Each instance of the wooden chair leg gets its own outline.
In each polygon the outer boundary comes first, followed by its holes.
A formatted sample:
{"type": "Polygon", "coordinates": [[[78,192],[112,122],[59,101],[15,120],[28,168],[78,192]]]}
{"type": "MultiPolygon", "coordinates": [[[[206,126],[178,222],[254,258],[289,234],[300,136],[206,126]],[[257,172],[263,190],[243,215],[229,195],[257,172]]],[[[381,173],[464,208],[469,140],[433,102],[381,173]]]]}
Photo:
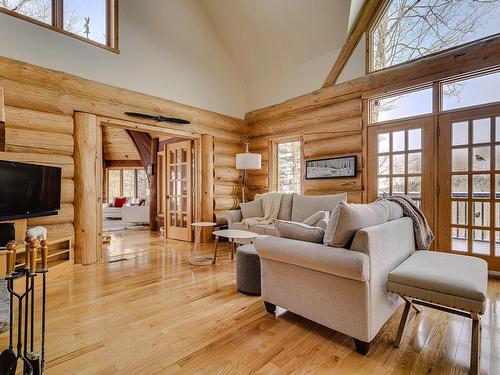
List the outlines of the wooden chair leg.
{"type": "Polygon", "coordinates": [[[412,304],[409,300],[405,299],[405,304],[402,316],[398,330],[394,344],[395,347],[399,347],[401,342],[404,331],[405,326],[407,321],[409,312],[412,305],[412,304]]]}
{"type": "Polygon", "coordinates": [[[479,372],[479,355],[480,333],[480,325],[479,318],[477,314],[472,314],[472,323],[471,346],[470,372],[471,375],[477,375],[479,372]]]}

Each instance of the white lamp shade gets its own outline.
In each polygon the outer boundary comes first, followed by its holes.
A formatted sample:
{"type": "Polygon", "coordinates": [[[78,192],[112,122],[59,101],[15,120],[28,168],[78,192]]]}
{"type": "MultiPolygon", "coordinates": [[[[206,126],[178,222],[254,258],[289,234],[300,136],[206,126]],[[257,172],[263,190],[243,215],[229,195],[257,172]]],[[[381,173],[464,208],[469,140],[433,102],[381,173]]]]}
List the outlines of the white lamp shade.
{"type": "Polygon", "coordinates": [[[261,169],[261,156],[260,154],[250,153],[240,153],[236,155],[236,169],[241,170],[256,170],[261,169]]]}

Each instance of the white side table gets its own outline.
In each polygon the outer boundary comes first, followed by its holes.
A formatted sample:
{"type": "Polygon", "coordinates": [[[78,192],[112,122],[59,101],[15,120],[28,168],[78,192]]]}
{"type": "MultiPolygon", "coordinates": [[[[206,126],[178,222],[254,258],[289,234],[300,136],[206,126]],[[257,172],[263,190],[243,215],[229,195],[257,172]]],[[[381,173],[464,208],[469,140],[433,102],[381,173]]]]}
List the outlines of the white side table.
{"type": "Polygon", "coordinates": [[[210,265],[215,264],[216,261],[215,254],[213,258],[206,256],[202,255],[198,255],[197,253],[201,239],[201,235],[203,228],[216,226],[217,224],[213,222],[196,222],[191,224],[195,231],[195,237],[194,244],[192,248],[191,255],[189,259],[189,263],[193,265],[210,265]]]}
{"type": "Polygon", "coordinates": [[[215,237],[214,258],[216,262],[217,254],[217,249],[218,245],[219,237],[223,237],[228,238],[231,244],[231,259],[234,259],[235,244],[239,240],[246,239],[250,239],[252,243],[255,238],[259,236],[259,234],[252,232],[242,230],[232,229],[222,230],[214,231],[213,234],[215,237]]]}

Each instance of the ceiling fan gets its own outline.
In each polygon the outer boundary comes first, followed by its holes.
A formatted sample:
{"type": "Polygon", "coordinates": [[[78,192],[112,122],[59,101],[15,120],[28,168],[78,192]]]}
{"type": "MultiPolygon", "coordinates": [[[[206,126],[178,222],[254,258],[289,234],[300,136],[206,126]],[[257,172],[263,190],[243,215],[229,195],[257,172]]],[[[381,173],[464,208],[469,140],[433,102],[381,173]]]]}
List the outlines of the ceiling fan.
{"type": "Polygon", "coordinates": [[[162,115],[152,115],[134,112],[125,112],[126,115],[139,118],[148,119],[159,122],[167,122],[184,125],[187,125],[191,123],[190,121],[186,120],[180,118],[166,117],[162,115]]]}

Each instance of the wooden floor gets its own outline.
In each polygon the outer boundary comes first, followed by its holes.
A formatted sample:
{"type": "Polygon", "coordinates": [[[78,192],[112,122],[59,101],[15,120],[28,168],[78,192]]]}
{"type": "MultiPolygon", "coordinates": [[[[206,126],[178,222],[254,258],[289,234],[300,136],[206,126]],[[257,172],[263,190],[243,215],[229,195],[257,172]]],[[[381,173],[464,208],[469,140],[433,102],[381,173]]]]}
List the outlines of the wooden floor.
{"type": "MultiPolygon", "coordinates": [[[[189,244],[170,240],[166,246],[157,236],[144,231],[116,232],[107,250],[107,259],[115,262],[76,268],[74,273],[51,283],[48,298],[48,375],[63,374],[246,374],[250,373],[263,374],[466,374],[468,370],[471,326],[469,319],[427,309],[409,322],[401,348],[395,349],[392,345],[401,312],[401,308],[386,324],[374,341],[369,355],[365,357],[355,353],[353,339],[283,310],[277,318],[266,313],[261,298],[247,296],[237,292],[235,285],[235,265],[223,251],[221,261],[215,266],[199,267],[188,265],[189,244]]],[[[483,319],[481,358],[481,374],[500,374],[500,280],[491,279],[489,285],[488,310],[483,319]]],[[[3,334],[0,338],[0,347],[5,347],[8,338],[3,334]]]]}

